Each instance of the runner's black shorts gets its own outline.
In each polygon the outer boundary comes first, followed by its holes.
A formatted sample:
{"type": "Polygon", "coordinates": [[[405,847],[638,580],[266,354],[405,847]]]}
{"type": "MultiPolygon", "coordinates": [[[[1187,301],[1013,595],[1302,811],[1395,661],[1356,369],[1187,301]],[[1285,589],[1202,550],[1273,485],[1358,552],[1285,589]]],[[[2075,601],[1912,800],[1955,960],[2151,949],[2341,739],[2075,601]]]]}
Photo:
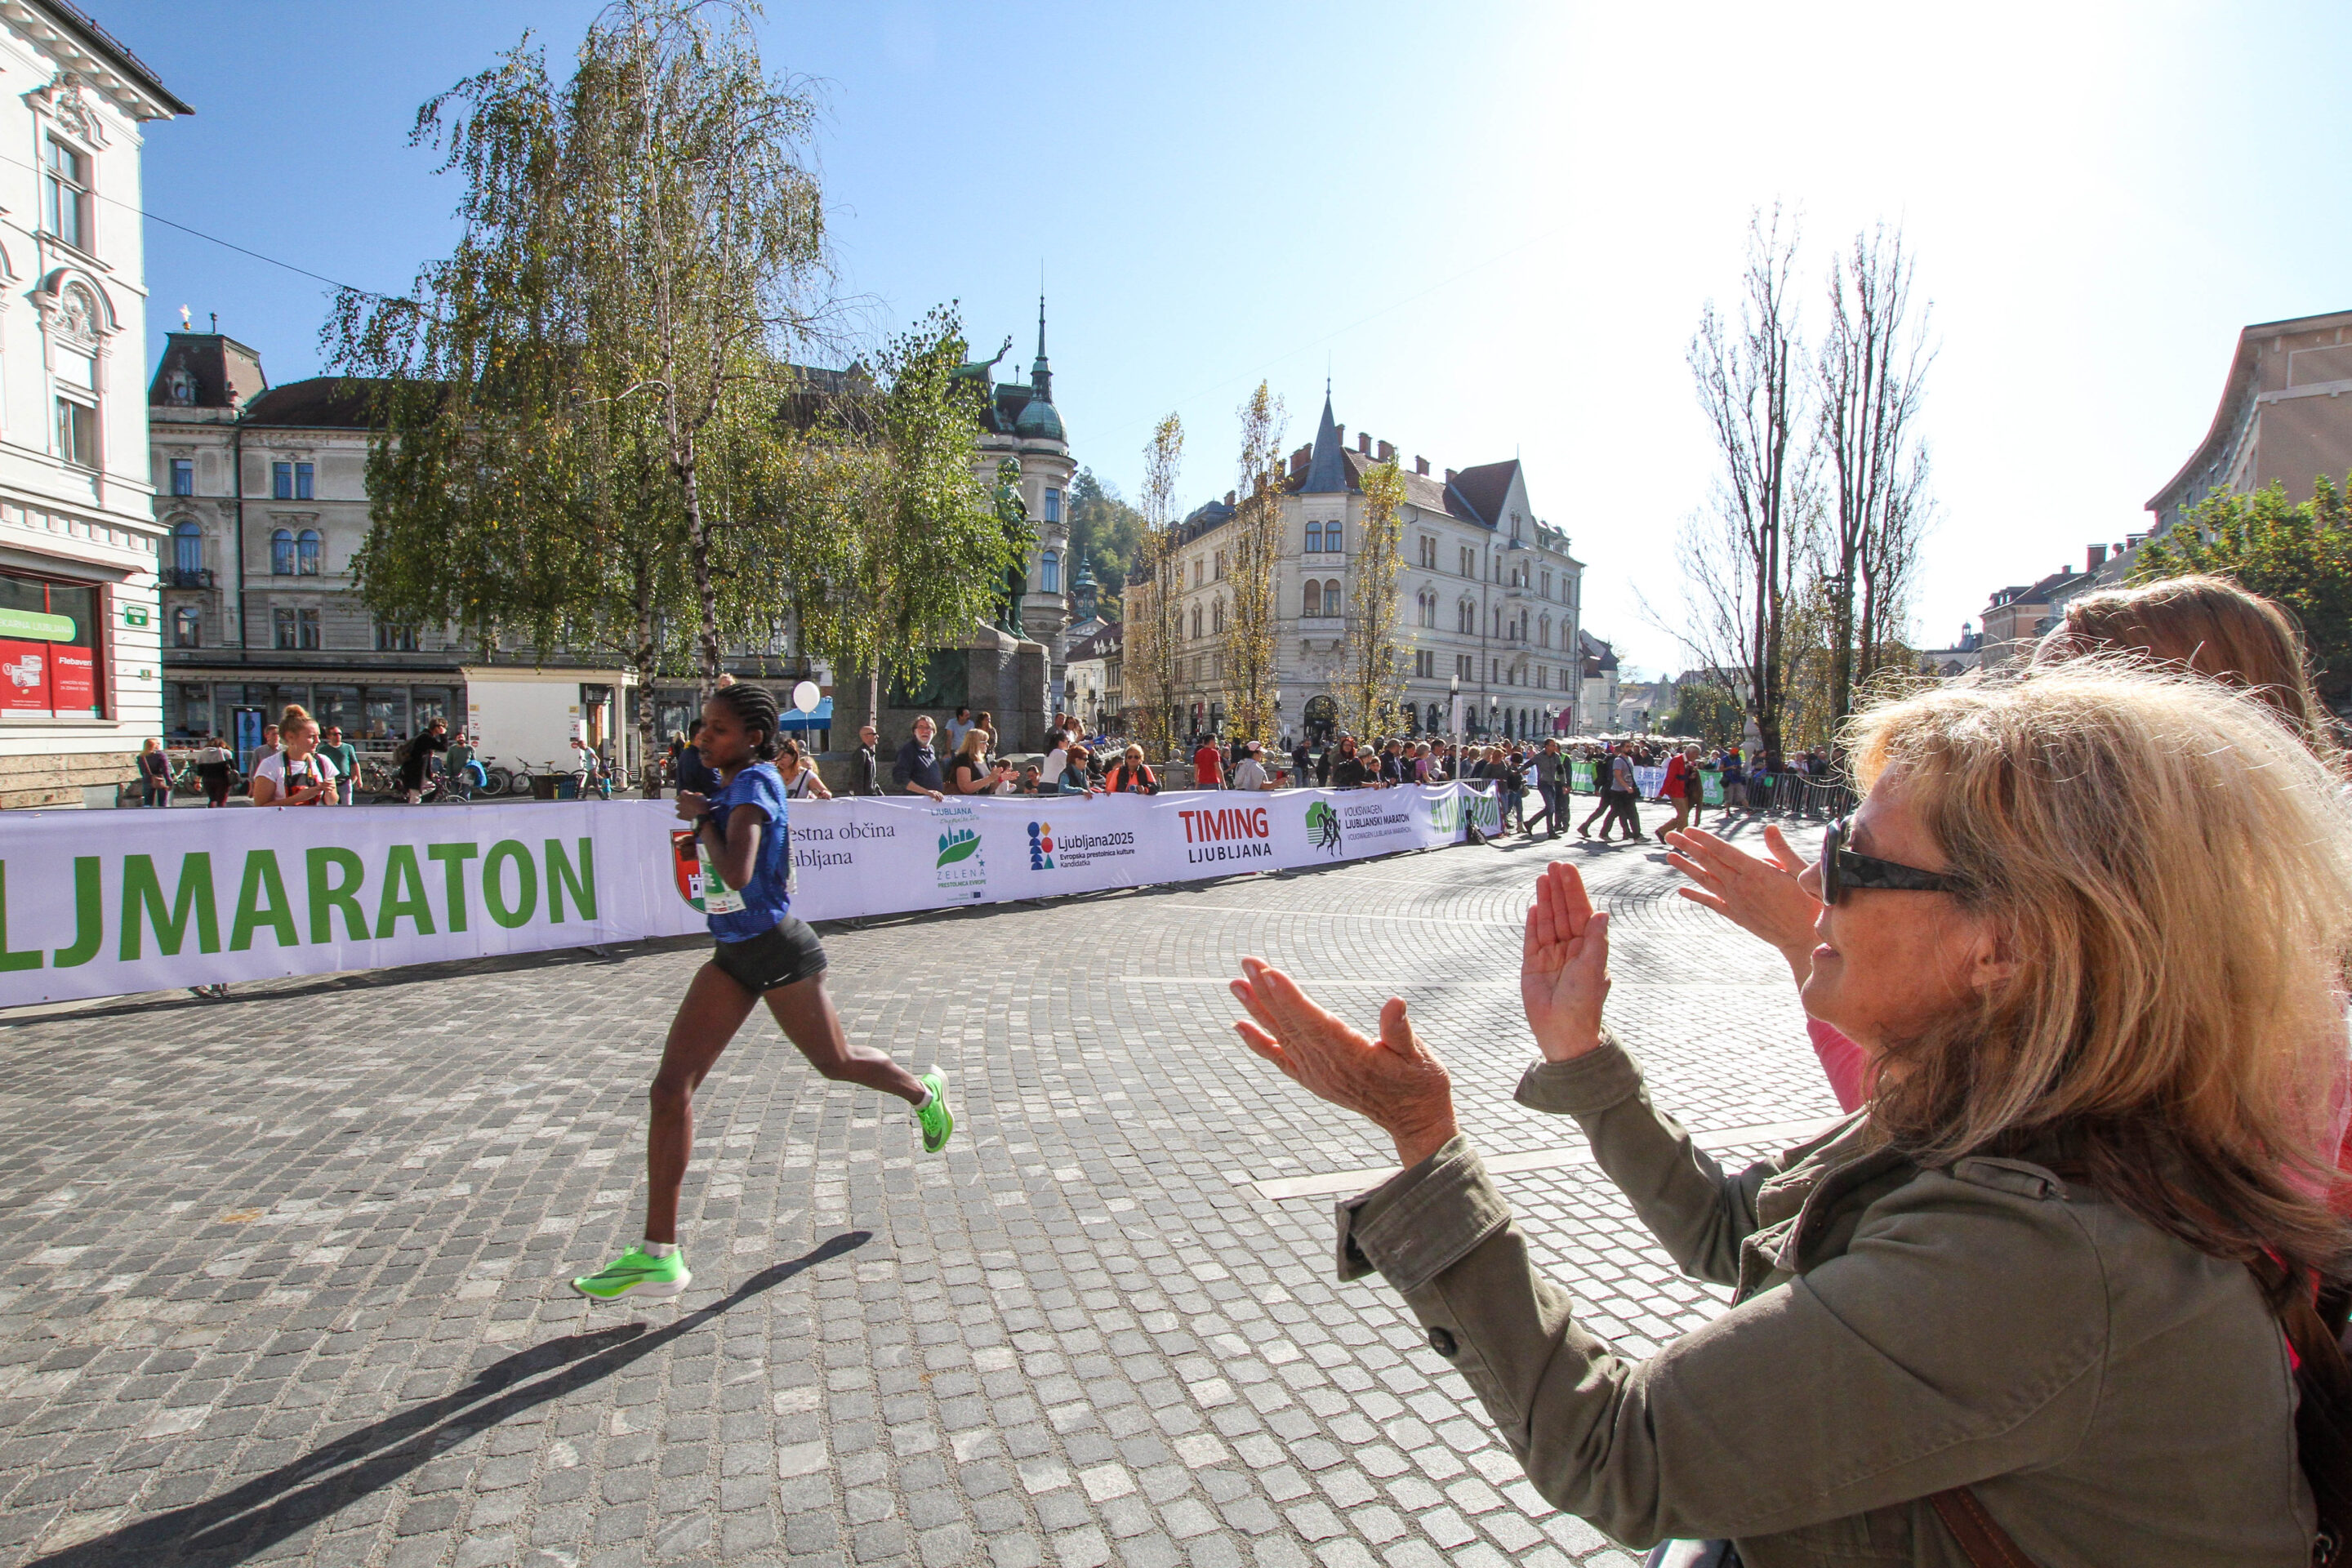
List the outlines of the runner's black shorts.
{"type": "Polygon", "coordinates": [[[756,995],[823,974],[828,964],[819,937],[805,921],[788,914],[772,929],[759,936],[737,942],[718,942],[712,962],[727,975],[756,995]]]}

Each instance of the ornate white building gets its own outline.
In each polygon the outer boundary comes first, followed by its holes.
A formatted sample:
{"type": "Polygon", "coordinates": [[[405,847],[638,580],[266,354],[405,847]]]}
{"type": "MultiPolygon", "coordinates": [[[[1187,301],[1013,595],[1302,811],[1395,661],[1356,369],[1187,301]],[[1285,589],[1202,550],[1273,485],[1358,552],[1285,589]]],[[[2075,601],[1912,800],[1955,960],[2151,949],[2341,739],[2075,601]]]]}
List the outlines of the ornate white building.
{"type": "Polygon", "coordinates": [[[160,733],[158,559],[147,447],[141,158],[143,123],[190,112],[132,53],[71,7],[38,0],[0,0],[0,136],[19,152],[0,166],[0,807],[112,805],[143,739],[160,733]]]}
{"type": "Polygon", "coordinates": [[[980,444],[980,478],[992,489],[1000,462],[1010,458],[1021,467],[1019,492],[1036,538],[1030,549],[1025,589],[1018,608],[1023,635],[1054,651],[1055,673],[1060,676],[1062,633],[1068,626],[1068,529],[1066,497],[1076,470],[1061,418],[1051,399],[1051,373],[1045,351],[1045,301],[1041,295],[1036,353],[1028,383],[992,384],[990,373],[1012,348],[1009,336],[994,360],[966,364],[963,374],[980,378],[988,394],[980,444]]]}
{"type": "MultiPolygon", "coordinates": [[[[1398,731],[1444,733],[1457,692],[1469,734],[1523,737],[1573,731],[1578,721],[1581,563],[1570,556],[1566,533],[1537,518],[1517,458],[1432,476],[1427,459],[1418,458],[1402,473],[1406,487],[1398,582],[1401,643],[1411,650],[1398,731]]],[[[1292,453],[1281,501],[1284,542],[1277,574],[1278,720],[1284,738],[1327,739],[1337,718],[1336,694],[1355,621],[1356,571],[1362,549],[1362,473],[1373,464],[1397,459],[1395,447],[1360,433],[1349,447],[1327,395],[1316,440],[1292,453]]],[[[1230,533],[1234,496],[1193,510],[1180,527],[1182,587],[1179,733],[1222,730],[1226,709],[1222,646],[1230,614],[1230,533]]]]}

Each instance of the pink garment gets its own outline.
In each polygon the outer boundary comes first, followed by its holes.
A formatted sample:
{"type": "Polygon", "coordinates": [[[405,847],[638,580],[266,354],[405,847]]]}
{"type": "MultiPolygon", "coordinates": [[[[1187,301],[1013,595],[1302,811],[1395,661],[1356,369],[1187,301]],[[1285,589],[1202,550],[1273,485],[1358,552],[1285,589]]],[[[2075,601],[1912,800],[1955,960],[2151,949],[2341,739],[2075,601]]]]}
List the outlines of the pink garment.
{"type": "Polygon", "coordinates": [[[1851,1112],[1862,1106],[1870,1097],[1873,1077],[1872,1065],[1860,1047],[1832,1026],[1809,1016],[1806,1021],[1808,1036],[1843,1111],[1851,1112]]]}
{"type": "MultiPolygon", "coordinates": [[[[1856,1043],[1825,1022],[1807,1016],[1807,1034],[1834,1095],[1843,1110],[1850,1113],[1869,1100],[1874,1085],[1873,1064],[1856,1043]]],[[[2352,1173],[2352,1061],[2340,1063],[2330,1089],[2327,1124],[2322,1132],[2320,1149],[2334,1152],[2336,1168],[2352,1173]]],[[[2339,1187],[2335,1201],[2340,1212],[2352,1213],[2352,1185],[2339,1187]]],[[[2317,1189],[2298,1173],[2289,1177],[2294,1184],[2318,1196],[2317,1189]]]]}

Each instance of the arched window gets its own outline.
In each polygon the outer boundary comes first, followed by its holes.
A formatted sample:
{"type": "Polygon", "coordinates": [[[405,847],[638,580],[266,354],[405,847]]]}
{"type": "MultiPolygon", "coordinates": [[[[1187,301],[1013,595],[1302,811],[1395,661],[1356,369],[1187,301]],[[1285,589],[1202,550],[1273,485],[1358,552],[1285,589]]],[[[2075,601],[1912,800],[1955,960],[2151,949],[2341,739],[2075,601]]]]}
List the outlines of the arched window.
{"type": "Polygon", "coordinates": [[[1041,568],[1041,592],[1055,594],[1060,593],[1060,565],[1057,552],[1048,550],[1043,553],[1041,568]]]}
{"type": "Polygon", "coordinates": [[[1311,578],[1305,583],[1302,613],[1307,617],[1318,617],[1323,614],[1322,604],[1322,591],[1320,583],[1311,578]]]}
{"type": "Polygon", "coordinates": [[[1202,636],[1202,612],[1201,606],[1196,604],[1192,609],[1191,617],[1191,637],[1196,640],[1202,636]]]}
{"type": "Polygon", "coordinates": [[[194,521],[183,521],[173,527],[173,568],[193,584],[194,575],[202,569],[202,529],[194,521]]]}
{"type": "Polygon", "coordinates": [[[1475,608],[1470,600],[1465,599],[1459,602],[1457,608],[1457,632],[1468,635],[1475,633],[1475,608]]]}
{"type": "Polygon", "coordinates": [[[1224,602],[1221,598],[1213,605],[1213,626],[1215,633],[1222,636],[1226,629],[1226,616],[1224,602]]]}
{"type": "Polygon", "coordinates": [[[1441,732],[1444,725],[1444,718],[1438,704],[1432,700],[1426,707],[1426,728],[1433,735],[1441,732]]]}
{"type": "Polygon", "coordinates": [[[1339,583],[1336,580],[1326,580],[1324,586],[1324,614],[1328,616],[1337,616],[1342,614],[1339,583]]]}
{"type": "Polygon", "coordinates": [[[1318,520],[1307,522],[1305,540],[1305,549],[1307,553],[1320,553],[1323,549],[1323,523],[1318,520]]]}
{"type": "Polygon", "coordinates": [[[173,646],[180,647],[197,647],[201,642],[201,614],[197,607],[191,605],[182,605],[175,608],[173,620],[173,646]]]}
{"type": "Polygon", "coordinates": [[[295,574],[295,541],[292,531],[281,528],[273,532],[271,543],[271,573],[277,575],[289,575],[295,574]]]}
{"type": "Polygon", "coordinates": [[[1538,647],[1550,647],[1551,626],[1550,617],[1547,615],[1539,621],[1539,634],[1538,641],[1538,647]]]}
{"type": "Polygon", "coordinates": [[[299,533],[298,540],[298,574],[305,575],[318,575],[320,571],[321,536],[317,530],[306,529],[299,533]]]}

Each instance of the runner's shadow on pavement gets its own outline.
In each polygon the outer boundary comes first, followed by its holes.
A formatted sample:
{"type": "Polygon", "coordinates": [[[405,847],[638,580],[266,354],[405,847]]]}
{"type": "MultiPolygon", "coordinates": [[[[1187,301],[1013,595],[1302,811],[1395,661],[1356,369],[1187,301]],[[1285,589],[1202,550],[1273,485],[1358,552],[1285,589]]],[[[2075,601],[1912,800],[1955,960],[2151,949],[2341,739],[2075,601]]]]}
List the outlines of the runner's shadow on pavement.
{"type": "Polygon", "coordinates": [[[142,1520],[100,1536],[29,1561],[25,1568],[221,1568],[239,1563],[402,1478],[441,1453],[525,1410],[600,1382],[788,1279],[866,1244],[873,1233],[855,1230],[831,1238],[801,1258],[773,1265],[744,1281],[727,1296],[658,1329],[634,1322],[545,1342],[485,1367],[464,1388],[369,1425],[220,1496],[142,1520]]]}

